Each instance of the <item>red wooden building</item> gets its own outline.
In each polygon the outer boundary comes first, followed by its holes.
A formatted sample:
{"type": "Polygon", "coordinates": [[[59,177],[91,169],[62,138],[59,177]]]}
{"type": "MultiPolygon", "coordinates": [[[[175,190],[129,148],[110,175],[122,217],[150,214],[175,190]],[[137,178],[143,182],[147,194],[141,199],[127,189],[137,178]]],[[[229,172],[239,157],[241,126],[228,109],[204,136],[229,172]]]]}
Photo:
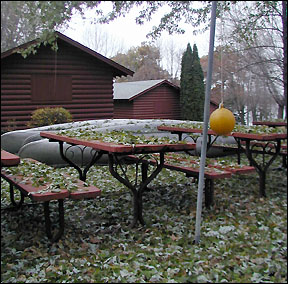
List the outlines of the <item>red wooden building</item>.
{"type": "Polygon", "coordinates": [[[136,81],[130,82],[114,83],[114,118],[123,118],[146,119],[181,119],[180,112],[180,88],[166,80],[162,79],[163,80],[158,80],[136,81]]]}
{"type": "MultiPolygon", "coordinates": [[[[167,80],[163,79],[159,80],[135,81],[131,82],[114,83],[114,118],[146,119],[181,119],[180,100],[180,88],[167,80]]],[[[210,113],[217,109],[220,102],[216,92],[212,91],[211,93],[210,108],[210,113]]]]}
{"type": "Polygon", "coordinates": [[[2,131],[8,127],[14,127],[11,129],[24,129],[31,117],[31,114],[35,109],[45,107],[63,107],[70,111],[74,121],[113,118],[113,77],[122,76],[133,75],[134,72],[56,31],[57,37],[58,51],[54,52],[50,46],[41,45],[36,54],[32,54],[25,58],[17,52],[18,49],[29,46],[36,42],[33,41],[7,51],[1,54],[1,127],[2,131]]]}

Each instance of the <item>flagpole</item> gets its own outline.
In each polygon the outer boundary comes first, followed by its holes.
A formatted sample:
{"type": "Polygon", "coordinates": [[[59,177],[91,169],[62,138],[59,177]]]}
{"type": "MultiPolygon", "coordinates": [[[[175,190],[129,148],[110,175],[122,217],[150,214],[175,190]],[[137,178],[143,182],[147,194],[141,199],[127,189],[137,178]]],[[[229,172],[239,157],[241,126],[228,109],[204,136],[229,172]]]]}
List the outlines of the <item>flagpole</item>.
{"type": "Polygon", "coordinates": [[[195,239],[195,243],[198,244],[200,240],[201,220],[202,206],[202,202],[204,183],[204,176],[206,156],[207,146],[207,140],[208,126],[210,111],[210,96],[212,76],[213,64],[214,43],[215,35],[216,11],[217,1],[212,1],[211,21],[210,26],[210,39],[209,44],[208,65],[208,69],[207,74],[205,95],[204,112],[204,119],[202,139],[201,152],[200,169],[198,183],[197,205],[196,218],[195,239]]]}

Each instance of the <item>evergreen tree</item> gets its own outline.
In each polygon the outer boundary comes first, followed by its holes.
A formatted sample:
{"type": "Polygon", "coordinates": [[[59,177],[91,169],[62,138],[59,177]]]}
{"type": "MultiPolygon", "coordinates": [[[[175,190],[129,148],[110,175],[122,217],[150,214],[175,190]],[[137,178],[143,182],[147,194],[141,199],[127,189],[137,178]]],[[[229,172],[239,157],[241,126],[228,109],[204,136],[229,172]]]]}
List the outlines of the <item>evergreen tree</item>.
{"type": "Polygon", "coordinates": [[[200,63],[200,59],[198,54],[198,50],[196,44],[194,44],[193,47],[193,58],[192,62],[193,76],[193,84],[192,88],[193,88],[191,95],[192,95],[192,101],[191,110],[193,110],[191,113],[190,120],[203,121],[204,110],[205,94],[204,76],[202,68],[200,63]]]}
{"type": "Polygon", "coordinates": [[[198,54],[198,49],[195,43],[193,47],[193,53],[189,42],[186,50],[183,54],[181,63],[180,94],[180,101],[181,113],[182,119],[186,120],[203,121],[204,104],[205,98],[205,94],[204,77],[202,68],[200,64],[200,60],[198,54]]]}
{"type": "Polygon", "coordinates": [[[181,64],[180,86],[180,101],[181,115],[182,119],[187,120],[189,119],[189,114],[191,111],[191,107],[190,109],[191,103],[192,81],[192,57],[193,59],[192,50],[190,44],[188,43],[186,51],[183,54],[181,64]]]}

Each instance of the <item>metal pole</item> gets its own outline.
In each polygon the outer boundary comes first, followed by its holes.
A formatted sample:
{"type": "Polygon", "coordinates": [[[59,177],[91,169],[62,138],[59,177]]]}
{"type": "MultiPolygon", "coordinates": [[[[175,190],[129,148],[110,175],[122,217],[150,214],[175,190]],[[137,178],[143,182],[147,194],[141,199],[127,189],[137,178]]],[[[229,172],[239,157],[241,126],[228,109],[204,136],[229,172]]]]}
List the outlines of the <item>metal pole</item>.
{"type": "Polygon", "coordinates": [[[212,77],[213,63],[214,43],[215,33],[216,13],[216,9],[217,1],[212,1],[211,21],[210,26],[210,37],[209,48],[208,63],[208,67],[206,85],[205,95],[204,114],[204,119],[202,139],[201,152],[200,169],[198,183],[197,207],[196,216],[195,242],[197,244],[199,243],[200,239],[201,219],[202,207],[202,202],[204,182],[204,176],[206,155],[207,145],[207,140],[208,126],[210,111],[210,94],[212,77]]]}

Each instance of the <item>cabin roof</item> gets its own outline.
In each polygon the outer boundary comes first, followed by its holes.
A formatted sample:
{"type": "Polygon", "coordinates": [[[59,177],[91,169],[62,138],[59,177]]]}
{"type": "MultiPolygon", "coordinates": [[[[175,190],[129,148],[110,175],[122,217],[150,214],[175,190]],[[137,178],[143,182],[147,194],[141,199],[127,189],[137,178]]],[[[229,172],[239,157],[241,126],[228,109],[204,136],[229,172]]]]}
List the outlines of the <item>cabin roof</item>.
{"type": "Polygon", "coordinates": [[[179,90],[179,87],[173,84],[172,83],[165,79],[160,79],[158,80],[134,81],[128,82],[114,83],[114,100],[132,100],[141,95],[165,83],[179,90]]]}
{"type": "MultiPolygon", "coordinates": [[[[134,73],[133,71],[104,56],[83,45],[76,41],[75,41],[61,33],[57,31],[55,31],[55,32],[57,36],[57,40],[59,39],[81,50],[97,59],[102,61],[111,66],[113,70],[113,75],[114,77],[121,76],[125,76],[130,75],[131,77],[134,73]]],[[[26,48],[33,44],[37,43],[37,39],[33,40],[1,53],[1,59],[3,59],[13,54],[18,52],[19,49],[26,48]]]]}

